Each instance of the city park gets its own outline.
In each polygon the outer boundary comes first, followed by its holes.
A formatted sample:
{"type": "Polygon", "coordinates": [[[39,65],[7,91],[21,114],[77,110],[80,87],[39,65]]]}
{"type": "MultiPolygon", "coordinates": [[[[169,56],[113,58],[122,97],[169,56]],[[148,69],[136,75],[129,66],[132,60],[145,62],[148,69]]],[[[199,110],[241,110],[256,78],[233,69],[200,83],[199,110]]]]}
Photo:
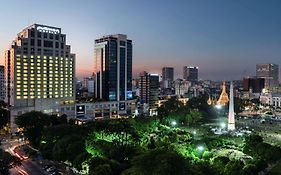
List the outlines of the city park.
{"type": "Polygon", "coordinates": [[[73,121],[67,121],[66,116],[59,117],[45,114],[36,111],[24,114],[16,119],[17,125],[23,128],[24,135],[32,146],[39,150],[40,154],[46,159],[62,162],[78,173],[100,175],[120,174],[125,175],[140,175],[153,174],[170,175],[202,174],[215,175],[224,174],[228,175],[259,174],[280,174],[281,144],[280,123],[264,123],[248,118],[234,116],[234,112],[241,112],[247,103],[233,98],[233,89],[231,84],[229,100],[226,93],[225,86],[219,100],[222,104],[224,100],[230,101],[221,105],[207,104],[208,96],[192,97],[186,104],[182,104],[177,98],[171,98],[158,108],[158,116],[152,117],[138,117],[126,119],[106,120],[91,122],[81,126],[75,125],[73,121]]]}

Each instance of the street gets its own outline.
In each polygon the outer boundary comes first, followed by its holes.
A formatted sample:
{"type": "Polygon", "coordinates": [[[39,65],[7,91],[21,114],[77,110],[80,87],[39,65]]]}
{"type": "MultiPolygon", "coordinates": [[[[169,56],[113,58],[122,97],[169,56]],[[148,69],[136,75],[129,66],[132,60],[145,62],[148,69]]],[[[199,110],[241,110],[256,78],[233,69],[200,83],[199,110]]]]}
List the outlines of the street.
{"type": "MultiPolygon", "coordinates": [[[[22,164],[21,166],[17,166],[11,169],[10,170],[10,174],[13,175],[47,175],[49,174],[45,171],[43,169],[39,162],[33,161],[32,160],[28,158],[29,159],[24,160],[21,162],[22,164]]],[[[16,156],[13,150],[17,147],[21,145],[23,145],[26,143],[23,141],[21,141],[17,139],[12,139],[6,138],[8,139],[3,139],[1,146],[3,150],[4,150],[15,156],[16,156]]]]}
{"type": "Polygon", "coordinates": [[[43,170],[42,166],[37,162],[33,161],[29,159],[22,161],[22,165],[17,167],[15,167],[11,169],[10,170],[10,174],[13,175],[48,175],[48,173],[47,172],[43,170]]]}

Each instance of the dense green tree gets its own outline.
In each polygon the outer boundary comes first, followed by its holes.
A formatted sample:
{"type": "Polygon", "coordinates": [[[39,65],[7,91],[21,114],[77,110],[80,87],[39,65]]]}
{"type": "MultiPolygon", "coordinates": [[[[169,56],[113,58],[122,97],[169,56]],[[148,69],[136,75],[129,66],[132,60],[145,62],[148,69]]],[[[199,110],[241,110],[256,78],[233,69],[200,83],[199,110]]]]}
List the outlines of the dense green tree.
{"type": "Polygon", "coordinates": [[[184,175],[188,174],[188,162],[182,157],[176,153],[172,151],[163,149],[156,149],[154,150],[150,150],[146,152],[135,157],[132,161],[132,167],[122,173],[122,175],[132,174],[145,175],[149,174],[154,175],[160,174],[163,175],[184,175]]]}
{"type": "Polygon", "coordinates": [[[161,120],[162,120],[164,116],[165,117],[172,113],[177,111],[182,105],[183,107],[183,104],[176,98],[178,97],[172,97],[169,99],[161,105],[158,109],[158,115],[159,115],[161,120]]]}
{"type": "Polygon", "coordinates": [[[112,170],[109,164],[101,164],[103,165],[99,165],[95,167],[92,174],[95,175],[112,175],[112,170]]]}
{"type": "Polygon", "coordinates": [[[70,135],[66,135],[60,139],[56,142],[53,148],[52,155],[53,159],[60,161],[67,161],[74,162],[76,156],[86,151],[85,150],[84,142],[81,138],[81,137],[77,135],[72,134],[70,135]]]}
{"type": "Polygon", "coordinates": [[[111,175],[116,175],[120,174],[120,172],[124,169],[122,169],[120,164],[116,161],[111,159],[109,159],[105,157],[94,157],[89,160],[89,174],[100,175],[106,174],[111,175]]]}
{"type": "Polygon", "coordinates": [[[1,108],[0,109],[0,129],[1,129],[9,123],[10,117],[10,112],[8,110],[1,108]]]}
{"type": "Polygon", "coordinates": [[[9,153],[5,151],[0,148],[0,175],[8,175],[9,173],[9,169],[11,164],[18,164],[16,165],[20,164],[20,161],[17,157],[13,156],[9,153]]]}
{"type": "Polygon", "coordinates": [[[244,163],[242,161],[238,160],[233,160],[229,161],[226,165],[224,169],[224,174],[227,175],[243,175],[246,173],[243,171],[244,163]]]}
{"type": "Polygon", "coordinates": [[[55,115],[51,115],[45,114],[41,112],[37,111],[33,111],[31,112],[25,113],[17,117],[15,121],[18,126],[24,129],[24,133],[25,135],[33,146],[38,147],[40,144],[41,137],[42,135],[43,129],[54,125],[61,124],[65,121],[64,119],[60,117],[55,115]]]}

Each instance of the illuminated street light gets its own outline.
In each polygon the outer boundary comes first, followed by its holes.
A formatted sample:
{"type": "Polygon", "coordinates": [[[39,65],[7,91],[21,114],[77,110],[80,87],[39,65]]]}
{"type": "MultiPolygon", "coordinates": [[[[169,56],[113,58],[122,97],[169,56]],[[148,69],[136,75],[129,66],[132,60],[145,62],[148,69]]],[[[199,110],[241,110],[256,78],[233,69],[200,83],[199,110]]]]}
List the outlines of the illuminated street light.
{"type": "Polygon", "coordinates": [[[204,150],[204,147],[200,145],[198,146],[197,147],[197,148],[200,152],[204,150]]]}
{"type": "Polygon", "coordinates": [[[221,128],[225,128],[226,126],[227,125],[223,122],[220,124],[221,128]]]}
{"type": "Polygon", "coordinates": [[[177,122],[176,121],[172,121],[171,124],[172,126],[176,126],[177,124],[177,122]]]}
{"type": "Polygon", "coordinates": [[[221,109],[223,107],[220,105],[215,105],[216,110],[217,109],[221,109]]]}

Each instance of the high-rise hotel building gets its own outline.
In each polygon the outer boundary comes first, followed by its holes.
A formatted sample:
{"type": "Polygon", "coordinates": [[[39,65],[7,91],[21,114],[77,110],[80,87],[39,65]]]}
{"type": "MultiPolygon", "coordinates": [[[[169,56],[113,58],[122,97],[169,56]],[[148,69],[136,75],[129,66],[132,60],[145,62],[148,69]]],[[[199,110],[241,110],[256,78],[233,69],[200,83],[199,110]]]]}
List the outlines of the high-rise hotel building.
{"type": "Polygon", "coordinates": [[[4,101],[5,99],[5,76],[4,72],[6,72],[4,70],[4,66],[2,65],[0,65],[0,101],[4,101]]]}
{"type": "Polygon", "coordinates": [[[95,40],[95,50],[94,63],[95,83],[95,97],[99,99],[103,99],[106,101],[124,101],[132,99],[132,40],[127,39],[127,36],[122,34],[115,35],[109,35],[95,40]]]}
{"type": "Polygon", "coordinates": [[[75,54],[71,53],[71,46],[66,44],[66,35],[62,33],[60,28],[37,24],[33,24],[18,33],[9,50],[5,51],[5,64],[6,86],[6,96],[5,100],[11,107],[11,115],[16,116],[29,111],[35,110],[47,113],[54,113],[59,111],[59,104],[64,103],[73,103],[75,99],[75,88],[74,84],[75,72],[75,54]]]}

